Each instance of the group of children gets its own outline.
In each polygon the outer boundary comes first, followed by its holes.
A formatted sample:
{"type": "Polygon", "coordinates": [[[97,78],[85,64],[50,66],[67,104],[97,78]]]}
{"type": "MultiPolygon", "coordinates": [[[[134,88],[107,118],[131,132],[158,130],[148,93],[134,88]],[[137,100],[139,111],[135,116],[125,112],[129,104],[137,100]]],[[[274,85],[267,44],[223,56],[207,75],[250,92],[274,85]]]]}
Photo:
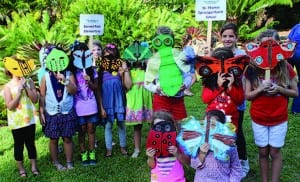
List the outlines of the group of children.
{"type": "MultiPolygon", "coordinates": [[[[94,42],[91,51],[85,43],[75,42],[71,47],[71,52],[68,56],[60,47],[48,46],[43,49],[45,55],[46,67],[40,82],[40,93],[37,92],[31,79],[28,83],[22,76],[16,76],[8,72],[12,77],[11,81],[4,86],[4,97],[8,112],[8,122],[12,129],[15,143],[14,147],[15,159],[18,165],[20,176],[27,176],[23,164],[23,145],[26,144],[32,167],[32,173],[38,176],[39,172],[36,163],[36,150],[34,145],[35,123],[33,115],[33,103],[39,102],[40,120],[45,129],[45,136],[50,139],[49,148],[52,161],[57,170],[73,169],[73,145],[72,138],[78,131],[79,146],[83,165],[95,165],[97,161],[95,151],[95,133],[96,127],[99,123],[104,126],[106,157],[112,157],[112,130],[115,120],[118,127],[121,154],[128,155],[126,148],[126,124],[134,126],[134,144],[135,150],[131,157],[137,157],[141,151],[141,131],[143,122],[151,122],[151,127],[161,125],[157,128],[168,131],[170,126],[181,130],[181,121],[188,117],[184,102],[184,95],[191,95],[190,90],[191,86],[195,81],[195,71],[201,75],[203,87],[201,98],[203,103],[207,104],[204,120],[210,123],[206,132],[217,133],[225,147],[226,158],[219,159],[216,151],[209,139],[202,142],[195,157],[187,155],[179,144],[167,146],[168,156],[157,155],[158,150],[151,148],[146,148],[147,162],[151,170],[151,181],[185,181],[183,165],[189,165],[196,169],[194,181],[239,181],[246,176],[249,171],[249,164],[246,153],[246,145],[242,125],[246,99],[251,101],[250,112],[255,143],[259,150],[259,161],[263,181],[268,181],[269,161],[271,156],[272,170],[272,181],[279,181],[282,159],[280,150],[284,143],[287,128],[288,110],[287,112],[288,97],[294,97],[298,95],[296,75],[290,65],[284,60],[280,60],[270,71],[270,79],[264,78],[265,70],[257,64],[252,64],[249,57],[245,51],[237,47],[238,36],[236,24],[228,23],[222,27],[220,34],[223,47],[217,48],[208,56],[200,56],[200,62],[204,63],[198,68],[195,64],[196,56],[190,46],[192,37],[185,36],[183,50],[174,49],[174,32],[168,27],[162,26],[158,28],[152,41],[152,46],[157,51],[153,55],[141,57],[149,48],[146,44],[135,42],[137,48],[145,52],[130,49],[134,59],[123,59],[116,44],[106,44],[103,49],[99,42],[94,42]],[[234,125],[236,138],[233,143],[226,141],[226,128],[229,121],[234,125]],[[61,164],[58,160],[58,138],[63,138],[66,165],[61,164]],[[61,68],[61,62],[68,62],[68,67],[61,68]],[[85,146],[85,135],[88,135],[88,147],[85,146]],[[23,118],[15,117],[20,114],[23,118]],[[216,69],[216,65],[223,65],[216,69]],[[232,116],[230,120],[225,116],[232,116]]],[[[256,41],[262,42],[270,40],[279,41],[277,32],[272,29],[261,33],[256,41]]]]}

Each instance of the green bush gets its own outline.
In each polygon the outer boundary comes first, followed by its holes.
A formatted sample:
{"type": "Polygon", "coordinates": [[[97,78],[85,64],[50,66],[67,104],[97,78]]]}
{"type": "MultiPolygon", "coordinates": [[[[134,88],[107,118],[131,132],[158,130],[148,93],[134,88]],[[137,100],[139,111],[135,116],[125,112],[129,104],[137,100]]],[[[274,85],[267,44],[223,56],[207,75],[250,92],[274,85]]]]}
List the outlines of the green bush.
{"type": "Polygon", "coordinates": [[[1,97],[0,100],[0,126],[5,125],[7,125],[7,119],[6,108],[3,97],[1,97]]]}

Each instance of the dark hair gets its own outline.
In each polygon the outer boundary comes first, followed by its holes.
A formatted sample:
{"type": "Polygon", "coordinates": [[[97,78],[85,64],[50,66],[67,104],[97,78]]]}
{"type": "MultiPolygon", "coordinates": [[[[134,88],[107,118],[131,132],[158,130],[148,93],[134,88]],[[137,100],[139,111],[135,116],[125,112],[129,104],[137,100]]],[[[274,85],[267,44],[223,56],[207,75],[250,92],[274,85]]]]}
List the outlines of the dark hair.
{"type": "Polygon", "coordinates": [[[219,47],[221,48],[216,48],[212,53],[212,57],[222,60],[223,60],[234,57],[234,54],[231,48],[225,47],[219,47]]]}
{"type": "Polygon", "coordinates": [[[153,113],[151,121],[151,126],[153,126],[154,120],[157,119],[161,119],[166,121],[170,121],[174,123],[172,124],[175,124],[175,121],[171,113],[168,112],[163,110],[159,110],[161,111],[157,111],[153,113]]]}
{"type": "Polygon", "coordinates": [[[174,37],[174,33],[173,32],[169,27],[165,26],[159,26],[156,31],[156,35],[160,35],[163,34],[172,36],[173,39],[174,37]]]}
{"type": "Polygon", "coordinates": [[[211,117],[211,116],[218,117],[218,121],[224,124],[226,121],[226,116],[224,112],[220,110],[211,110],[207,112],[206,115],[206,116],[211,117]]]}
{"type": "Polygon", "coordinates": [[[221,37],[222,35],[225,30],[229,30],[229,29],[233,30],[234,33],[237,37],[238,35],[238,30],[237,25],[231,22],[227,22],[229,23],[224,24],[221,29],[220,32],[221,37]]]}
{"type": "Polygon", "coordinates": [[[102,52],[102,56],[110,60],[114,60],[120,58],[120,55],[117,45],[113,43],[110,43],[108,44],[104,47],[102,52]],[[108,55],[105,55],[105,53],[108,53],[108,55]]]}
{"type": "Polygon", "coordinates": [[[257,41],[261,41],[262,39],[266,37],[270,37],[277,41],[280,41],[280,38],[278,32],[274,29],[268,29],[260,33],[258,37],[257,38],[256,37],[257,41]]]}

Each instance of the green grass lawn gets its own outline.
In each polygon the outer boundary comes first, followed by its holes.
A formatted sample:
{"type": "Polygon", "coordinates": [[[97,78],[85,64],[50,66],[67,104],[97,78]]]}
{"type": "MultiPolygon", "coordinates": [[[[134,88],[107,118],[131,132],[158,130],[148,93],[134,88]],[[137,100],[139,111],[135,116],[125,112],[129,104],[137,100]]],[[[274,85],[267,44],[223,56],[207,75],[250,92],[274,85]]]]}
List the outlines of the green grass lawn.
{"type": "MultiPolygon", "coordinates": [[[[79,151],[77,143],[77,137],[74,137],[75,148],[74,157],[75,169],[67,171],[58,171],[51,165],[48,147],[48,139],[44,137],[39,124],[37,124],[36,143],[38,155],[38,165],[42,175],[35,177],[32,176],[28,159],[26,149],[24,153],[25,159],[25,166],[27,170],[28,176],[24,181],[90,181],[131,182],[135,181],[140,182],[145,182],[149,181],[150,170],[146,164],[145,143],[149,127],[147,123],[143,127],[143,137],[142,141],[143,147],[143,151],[139,157],[135,159],[129,157],[125,157],[120,154],[120,148],[118,144],[118,137],[116,128],[114,128],[114,140],[117,144],[113,148],[113,158],[105,158],[104,129],[99,127],[97,129],[97,138],[99,141],[99,146],[97,149],[98,164],[94,166],[89,166],[85,167],[81,166],[79,158],[79,151]]],[[[282,150],[283,158],[283,167],[281,175],[281,182],[300,181],[300,145],[299,141],[300,133],[300,115],[290,115],[289,120],[289,127],[286,140],[286,144],[282,150]]],[[[13,141],[11,131],[6,127],[0,127],[0,182],[7,182],[20,181],[17,168],[13,156],[13,141]]],[[[244,123],[243,125],[247,143],[247,150],[251,169],[247,177],[244,181],[248,182],[261,181],[259,171],[258,160],[257,156],[258,152],[253,140],[248,109],[245,113],[244,123]]],[[[193,115],[199,118],[203,116],[206,107],[202,103],[200,97],[200,81],[193,86],[192,92],[196,94],[192,97],[186,97],[185,101],[188,115],[193,115]]],[[[127,133],[128,150],[130,154],[134,151],[133,140],[133,127],[127,126],[127,133]]],[[[193,181],[194,170],[188,166],[185,166],[185,173],[188,182],[193,181]]],[[[62,152],[60,155],[60,161],[64,161],[62,152]]]]}

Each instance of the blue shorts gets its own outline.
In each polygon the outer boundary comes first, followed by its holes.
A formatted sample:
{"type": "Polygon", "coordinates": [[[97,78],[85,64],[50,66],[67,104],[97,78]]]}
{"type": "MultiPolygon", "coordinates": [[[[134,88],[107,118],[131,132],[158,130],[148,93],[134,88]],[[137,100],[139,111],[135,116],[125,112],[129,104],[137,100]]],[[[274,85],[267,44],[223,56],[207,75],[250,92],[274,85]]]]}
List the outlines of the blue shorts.
{"type": "Polygon", "coordinates": [[[91,114],[93,115],[82,116],[78,116],[78,119],[79,125],[83,125],[89,123],[97,124],[99,120],[98,114],[91,114]]]}

